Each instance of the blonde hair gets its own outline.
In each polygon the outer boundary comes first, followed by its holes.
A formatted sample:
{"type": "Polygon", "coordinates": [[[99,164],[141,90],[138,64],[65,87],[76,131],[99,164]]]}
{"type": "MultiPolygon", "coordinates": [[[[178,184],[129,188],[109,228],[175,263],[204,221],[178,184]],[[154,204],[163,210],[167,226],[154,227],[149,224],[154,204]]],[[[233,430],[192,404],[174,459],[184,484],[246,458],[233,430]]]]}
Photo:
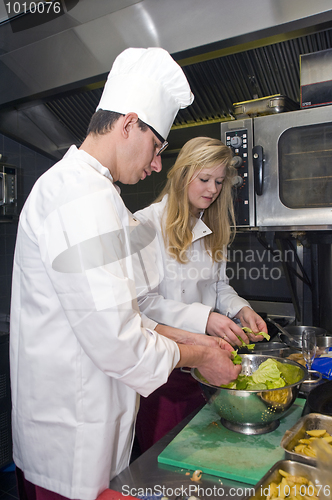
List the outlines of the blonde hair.
{"type": "Polygon", "coordinates": [[[192,230],[196,222],[195,218],[191,215],[188,197],[188,185],[200,172],[204,168],[214,168],[221,165],[225,165],[225,177],[222,184],[222,189],[218,197],[204,212],[204,222],[213,232],[204,238],[205,247],[215,263],[225,258],[223,250],[233,239],[235,235],[235,221],[232,192],[232,180],[237,172],[230,162],[233,156],[231,149],[223,144],[220,140],[206,137],[198,137],[188,141],[181,149],[175,163],[168,173],[166,185],[156,201],[160,201],[167,193],[168,197],[164,224],[162,229],[164,242],[169,254],[179,262],[184,263],[188,261],[187,252],[192,242],[192,230]]]}

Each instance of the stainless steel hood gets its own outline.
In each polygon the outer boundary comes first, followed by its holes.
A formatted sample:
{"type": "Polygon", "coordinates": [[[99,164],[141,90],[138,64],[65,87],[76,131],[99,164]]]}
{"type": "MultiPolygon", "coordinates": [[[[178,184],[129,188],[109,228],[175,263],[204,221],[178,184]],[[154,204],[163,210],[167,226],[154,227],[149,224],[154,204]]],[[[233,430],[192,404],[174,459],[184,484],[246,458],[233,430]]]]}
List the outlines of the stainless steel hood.
{"type": "Polygon", "coordinates": [[[59,16],[38,17],[36,13],[8,13],[7,1],[0,2],[0,131],[56,159],[61,157],[71,143],[79,144],[83,140],[89,120],[96,107],[108,72],[117,54],[129,46],[143,47],[160,46],[168,50],[183,67],[196,98],[193,105],[179,113],[174,123],[174,128],[214,122],[230,118],[232,114],[232,103],[278,93],[287,95],[294,100],[299,100],[299,55],[332,47],[332,12],[330,0],[227,0],[80,0],[60,0],[61,12],[59,16]]]}

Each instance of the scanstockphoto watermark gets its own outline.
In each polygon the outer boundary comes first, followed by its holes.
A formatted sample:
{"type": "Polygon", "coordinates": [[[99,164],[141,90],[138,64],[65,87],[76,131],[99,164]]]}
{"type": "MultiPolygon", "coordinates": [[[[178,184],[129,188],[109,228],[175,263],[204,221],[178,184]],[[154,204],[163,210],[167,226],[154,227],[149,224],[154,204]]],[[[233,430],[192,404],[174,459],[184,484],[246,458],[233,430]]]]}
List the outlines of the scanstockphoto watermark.
{"type": "Polygon", "coordinates": [[[250,266],[250,268],[243,267],[238,263],[236,263],[235,267],[228,267],[226,270],[226,275],[230,281],[234,279],[250,280],[255,281],[259,279],[268,280],[279,280],[282,276],[282,270],[278,267],[270,267],[264,264],[258,267],[254,266],[250,266]]]}
{"type": "Polygon", "coordinates": [[[125,496],[142,497],[158,496],[165,497],[188,497],[188,498],[192,496],[199,497],[220,498],[227,497],[235,497],[252,496],[256,493],[254,488],[239,487],[237,488],[230,488],[226,490],[222,486],[204,487],[192,484],[187,486],[182,485],[173,488],[162,485],[156,485],[152,487],[142,488],[130,487],[127,485],[123,485],[121,493],[125,496]]]}
{"type": "MultiPolygon", "coordinates": [[[[294,262],[294,255],[292,251],[283,252],[276,250],[272,253],[264,249],[262,251],[249,249],[245,250],[228,250],[227,254],[220,250],[215,257],[216,265],[212,265],[212,259],[208,252],[203,252],[200,250],[193,249],[188,252],[184,251],[180,256],[187,264],[180,267],[174,259],[169,259],[166,264],[167,273],[168,279],[197,281],[201,280],[212,281],[230,281],[234,279],[249,280],[255,281],[260,279],[277,281],[283,277],[282,264],[285,262],[294,262]]],[[[172,255],[172,247],[168,247],[167,253],[172,255]]]]}
{"type": "Polygon", "coordinates": [[[273,263],[294,262],[295,260],[294,254],[293,250],[286,250],[284,253],[279,250],[275,250],[271,252],[265,249],[261,250],[257,250],[248,249],[244,250],[238,249],[228,249],[227,254],[227,259],[229,262],[252,263],[273,263]]]}
{"type": "Polygon", "coordinates": [[[0,24],[9,23],[13,33],[19,32],[36,27],[51,21],[65,14],[75,7],[79,2],[79,0],[50,0],[46,1],[34,0],[3,0],[4,5],[7,13],[7,19],[0,24]]]}
{"type": "MultiPolygon", "coordinates": [[[[295,262],[294,252],[291,250],[286,250],[284,253],[279,250],[275,250],[271,252],[265,249],[261,250],[255,249],[257,250],[248,249],[244,250],[240,249],[234,249],[228,248],[227,252],[222,249],[216,251],[214,260],[218,263],[226,262],[255,263],[272,263],[295,262]]],[[[181,261],[185,262],[188,260],[193,263],[211,263],[211,257],[209,252],[203,252],[199,249],[193,249],[189,250],[182,250],[179,256],[181,261]]],[[[166,253],[175,258],[175,247],[169,246],[168,245],[166,253]]]]}
{"type": "Polygon", "coordinates": [[[227,255],[227,260],[229,263],[226,270],[227,278],[231,280],[235,279],[250,280],[254,281],[259,279],[268,280],[279,280],[282,276],[281,264],[292,262],[295,260],[293,250],[282,252],[278,250],[271,252],[265,249],[263,250],[254,250],[248,249],[244,250],[238,249],[229,249],[227,255]]]}

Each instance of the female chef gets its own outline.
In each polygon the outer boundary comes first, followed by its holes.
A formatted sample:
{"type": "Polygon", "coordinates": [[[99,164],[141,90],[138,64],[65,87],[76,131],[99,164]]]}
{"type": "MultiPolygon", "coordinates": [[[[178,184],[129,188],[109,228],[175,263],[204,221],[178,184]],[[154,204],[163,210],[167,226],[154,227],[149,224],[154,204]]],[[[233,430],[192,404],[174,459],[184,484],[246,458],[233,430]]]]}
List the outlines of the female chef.
{"type": "MultiPolygon", "coordinates": [[[[235,223],[232,199],[232,182],[235,172],[231,165],[232,151],[219,140],[205,137],[197,137],[187,142],[181,150],[174,165],[168,173],[167,184],[155,203],[134,215],[143,223],[152,223],[157,234],[157,244],[154,258],[162,279],[155,292],[141,298],[139,302],[141,311],[155,321],[191,331],[220,337],[237,347],[240,343],[239,336],[247,343],[249,339],[233,318],[256,333],[268,330],[261,316],[254,312],[247,301],[240,297],[228,283],[226,272],[227,245],[233,240],[235,223]]],[[[136,429],[138,439],[143,452],[204,401],[198,385],[189,374],[184,373],[178,369],[173,372],[167,383],[147,398],[142,398],[136,429]]],[[[251,340],[262,340],[263,336],[250,335],[251,340]]]]}

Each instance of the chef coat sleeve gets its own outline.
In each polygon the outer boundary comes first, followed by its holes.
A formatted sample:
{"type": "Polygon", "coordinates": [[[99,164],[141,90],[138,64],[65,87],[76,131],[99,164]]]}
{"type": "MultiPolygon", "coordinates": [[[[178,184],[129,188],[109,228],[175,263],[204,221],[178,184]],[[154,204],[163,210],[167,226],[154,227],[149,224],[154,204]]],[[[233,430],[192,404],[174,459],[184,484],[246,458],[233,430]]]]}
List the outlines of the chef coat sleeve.
{"type": "Polygon", "coordinates": [[[141,312],[161,324],[189,331],[195,333],[205,333],[208,318],[212,308],[203,304],[199,303],[186,304],[169,299],[166,299],[157,292],[150,291],[138,297],[138,303],[141,312]]]}
{"type": "Polygon", "coordinates": [[[158,322],[152,320],[145,315],[143,314],[141,314],[142,323],[145,329],[146,328],[147,328],[151,330],[154,330],[158,324],[158,322]]]}
{"type": "Polygon", "coordinates": [[[229,284],[229,280],[226,274],[226,265],[223,261],[220,265],[218,273],[219,275],[219,279],[216,283],[216,311],[231,318],[233,318],[242,308],[246,306],[251,308],[250,304],[246,300],[239,296],[235,290],[229,284]]]}
{"type": "MultiPolygon", "coordinates": [[[[122,382],[145,396],[167,381],[168,376],[179,360],[180,354],[176,343],[150,330],[144,328],[137,304],[130,240],[130,221],[122,201],[113,187],[106,189],[97,189],[82,196],[80,192],[71,194],[71,199],[53,209],[38,230],[38,244],[49,282],[40,284],[50,294],[54,310],[64,314],[81,347],[100,370],[122,382]]],[[[34,210],[38,210],[38,203],[34,203],[34,210]]]]}

